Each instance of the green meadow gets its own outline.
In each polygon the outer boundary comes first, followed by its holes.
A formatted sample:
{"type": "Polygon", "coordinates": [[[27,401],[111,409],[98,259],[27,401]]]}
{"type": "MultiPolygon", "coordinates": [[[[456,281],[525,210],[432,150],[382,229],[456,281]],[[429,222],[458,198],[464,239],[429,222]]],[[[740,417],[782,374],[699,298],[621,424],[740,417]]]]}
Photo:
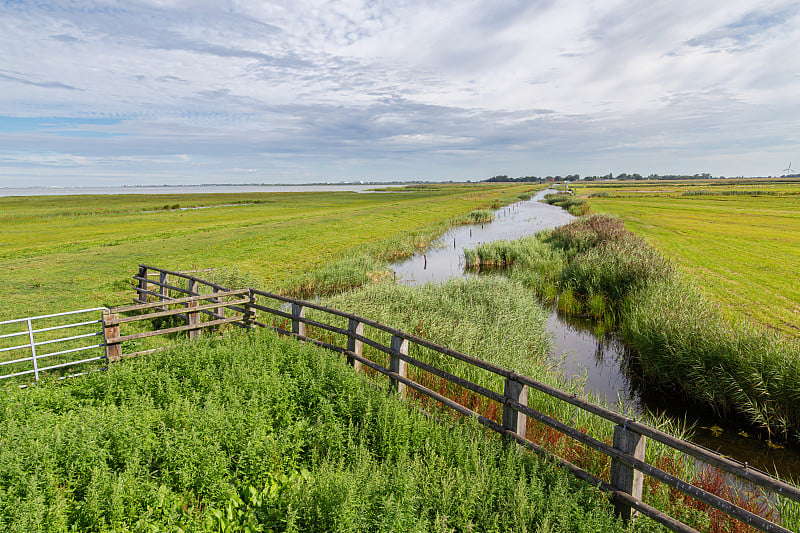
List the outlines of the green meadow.
{"type": "Polygon", "coordinates": [[[662,182],[590,183],[571,186],[578,196],[587,198],[592,212],[613,214],[623,219],[627,227],[644,237],[659,250],[672,259],[731,317],[741,317],[791,336],[800,337],[800,284],[797,279],[800,268],[800,182],[774,180],[738,181],[663,183],[662,182]]]}
{"type": "Polygon", "coordinates": [[[118,305],[131,300],[131,278],[140,262],[177,270],[216,268],[245,274],[262,289],[290,291],[309,281],[309,274],[332,262],[366,253],[374,262],[364,267],[378,268],[388,260],[423,248],[452,224],[469,221],[469,212],[515,200],[516,196],[532,189],[530,185],[476,185],[418,187],[405,192],[378,192],[374,193],[330,192],[235,194],[0,197],[0,269],[3,273],[4,301],[0,309],[0,320],[102,305],[118,305]],[[204,209],[181,210],[177,208],[208,207],[204,209]]]}
{"type": "MultiPolygon", "coordinates": [[[[608,497],[540,459],[416,396],[404,403],[385,393],[386,382],[367,372],[357,375],[337,355],[262,331],[176,343],[165,351],[110,366],[108,371],[22,390],[13,385],[0,386],[0,530],[22,531],[663,531],[650,520],[641,519],[626,527],[614,517],[608,497]]],[[[0,260],[9,289],[0,318],[127,302],[133,297],[131,276],[140,262],[177,270],[214,268],[201,277],[297,295],[324,294],[324,303],[397,327],[577,393],[583,389],[579,379],[564,380],[547,364],[548,343],[539,287],[555,289],[563,273],[577,306],[595,306],[601,318],[641,288],[642,272],[659,274],[662,264],[617,222],[605,221],[586,229],[579,224],[513,244],[496,244],[482,262],[523,265],[509,277],[489,276],[415,288],[397,284],[386,273],[386,263],[423,249],[451,225],[490,219],[491,209],[529,196],[531,185],[416,186],[403,192],[0,198],[0,260]],[[613,270],[595,249],[603,234],[622,258],[613,270]]],[[[733,525],[661,483],[646,483],[644,500],[705,532],[733,525]]],[[[604,479],[609,479],[609,459],[529,420],[527,437],[604,479]]],[[[612,425],[539,393],[531,393],[529,404],[610,443],[612,425]]],[[[500,405],[475,398],[420,371],[415,379],[497,421],[500,405]]],[[[410,354],[500,392],[504,383],[463,364],[442,362],[436,353],[414,346],[410,354]]],[[[647,449],[648,461],[676,475],[703,483],[692,464],[653,442],[647,449]]],[[[797,526],[796,508],[780,500],[769,515],[791,527],[797,526]]],[[[651,423],[680,435],[682,429],[662,418],[651,423]]],[[[737,502],[747,504],[757,501],[745,491],[737,502]]],[[[365,355],[378,361],[382,356],[365,346],[365,355]]]]}

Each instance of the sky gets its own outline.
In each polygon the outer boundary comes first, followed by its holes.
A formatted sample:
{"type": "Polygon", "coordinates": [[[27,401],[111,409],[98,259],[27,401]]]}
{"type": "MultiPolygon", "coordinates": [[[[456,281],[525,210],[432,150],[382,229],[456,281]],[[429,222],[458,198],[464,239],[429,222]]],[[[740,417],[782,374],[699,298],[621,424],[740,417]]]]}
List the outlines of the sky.
{"type": "Polygon", "coordinates": [[[800,170],[800,3],[796,1],[743,1],[561,0],[555,1],[449,0],[232,2],[226,0],[0,2],[0,186],[108,186],[138,184],[281,183],[411,180],[478,180],[501,174],[513,176],[704,173],[726,176],[780,176],[788,166],[800,170]]]}

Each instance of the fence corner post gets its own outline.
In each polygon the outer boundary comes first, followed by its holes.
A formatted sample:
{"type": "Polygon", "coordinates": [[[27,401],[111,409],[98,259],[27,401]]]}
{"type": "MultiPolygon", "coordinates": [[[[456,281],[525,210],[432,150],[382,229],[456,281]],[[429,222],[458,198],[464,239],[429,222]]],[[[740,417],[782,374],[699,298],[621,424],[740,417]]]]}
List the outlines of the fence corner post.
{"type": "MultiPolygon", "coordinates": [[[[611,459],[610,482],[613,487],[629,494],[640,501],[642,497],[644,474],[632,467],[616,459],[611,459]]],[[[613,447],[638,459],[644,461],[646,449],[646,437],[624,426],[616,425],[614,429],[613,440],[613,447]]],[[[614,505],[616,514],[626,522],[635,518],[638,513],[628,505],[615,500],[614,505]]]]}
{"type": "Polygon", "coordinates": [[[122,356],[122,350],[121,345],[117,340],[120,335],[119,323],[114,323],[119,317],[118,313],[113,313],[108,310],[102,311],[102,317],[104,341],[106,358],[108,362],[114,362],[120,360],[122,356]]]}
{"type": "Polygon", "coordinates": [[[297,319],[301,318],[305,318],[305,308],[303,305],[296,303],[291,304],[292,311],[292,315],[297,318],[292,320],[292,332],[300,337],[306,337],[306,324],[297,319]]]}
{"type": "MultiPolygon", "coordinates": [[[[508,430],[524,438],[526,437],[527,423],[527,415],[521,413],[509,405],[505,404],[503,406],[502,424],[504,429],[508,430]]],[[[504,397],[508,399],[523,405],[527,405],[528,399],[528,387],[510,377],[506,377],[504,387],[504,397]]]]}
{"type": "MultiPolygon", "coordinates": [[[[351,336],[348,336],[347,346],[347,350],[358,356],[362,356],[363,348],[363,342],[351,336]]],[[[364,324],[356,319],[350,318],[348,321],[348,333],[351,335],[356,335],[363,336],[364,324]]],[[[347,361],[357,372],[361,370],[362,363],[351,356],[347,355],[347,361]]]]}
{"type": "MultiPolygon", "coordinates": [[[[394,354],[390,354],[390,366],[389,370],[405,378],[407,377],[407,362],[394,354]]],[[[408,355],[408,340],[398,336],[393,335],[391,339],[391,352],[398,352],[403,355],[408,355]]],[[[401,398],[405,398],[407,390],[407,385],[392,378],[391,383],[392,389],[396,391],[401,398]]]]}

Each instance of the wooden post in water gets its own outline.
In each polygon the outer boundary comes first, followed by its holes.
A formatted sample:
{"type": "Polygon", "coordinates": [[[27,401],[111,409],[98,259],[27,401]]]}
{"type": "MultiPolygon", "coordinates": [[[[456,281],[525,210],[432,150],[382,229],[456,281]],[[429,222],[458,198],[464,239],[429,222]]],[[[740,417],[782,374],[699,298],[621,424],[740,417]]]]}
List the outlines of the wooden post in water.
{"type": "Polygon", "coordinates": [[[102,315],[105,350],[106,357],[108,362],[113,362],[121,359],[122,356],[121,343],[112,341],[120,336],[119,324],[107,325],[107,322],[115,320],[119,317],[118,314],[107,311],[103,311],[102,315]]]}
{"type": "MultiPolygon", "coordinates": [[[[403,377],[407,377],[407,365],[406,361],[394,355],[390,355],[390,371],[398,374],[403,377]]],[[[397,336],[393,335],[391,339],[391,350],[406,355],[408,354],[408,340],[397,336]]],[[[407,389],[406,385],[396,380],[392,379],[391,384],[392,388],[399,394],[401,398],[405,398],[407,389]]]]}
{"type": "MultiPolygon", "coordinates": [[[[509,430],[524,438],[526,436],[527,420],[527,416],[519,412],[511,406],[504,405],[503,409],[502,424],[504,429],[509,430]]],[[[504,388],[504,396],[511,400],[527,406],[528,396],[528,387],[510,378],[506,378],[504,388]]]]}
{"type": "MultiPolygon", "coordinates": [[[[306,337],[306,324],[298,320],[292,320],[292,332],[299,336],[306,337]]],[[[292,315],[299,318],[305,318],[305,307],[300,304],[292,303],[291,305],[292,311],[292,315]]]]}
{"type": "MultiPolygon", "coordinates": [[[[362,356],[363,346],[363,342],[352,337],[348,337],[347,350],[359,356],[362,356]]],[[[348,322],[348,333],[363,336],[364,324],[356,319],[350,318],[348,322]]],[[[348,355],[347,361],[356,371],[360,371],[362,366],[361,362],[348,355]]]]}
{"type": "MultiPolygon", "coordinates": [[[[612,459],[610,484],[616,488],[629,494],[639,501],[642,497],[644,475],[630,466],[616,459],[612,459]]],[[[643,461],[645,460],[646,444],[646,438],[624,426],[617,425],[614,429],[613,442],[613,447],[643,461]]],[[[615,513],[627,522],[637,516],[638,512],[621,502],[614,501],[615,513]]]]}

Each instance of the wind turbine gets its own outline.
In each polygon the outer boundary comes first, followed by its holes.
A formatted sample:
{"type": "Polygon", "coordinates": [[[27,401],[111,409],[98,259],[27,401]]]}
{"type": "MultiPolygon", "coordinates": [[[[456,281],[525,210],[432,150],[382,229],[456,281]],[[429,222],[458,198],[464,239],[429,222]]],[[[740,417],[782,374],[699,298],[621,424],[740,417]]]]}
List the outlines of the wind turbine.
{"type": "Polygon", "coordinates": [[[792,174],[793,170],[791,166],[791,162],[790,161],[787,168],[783,170],[784,174],[784,176],[792,174]]]}

